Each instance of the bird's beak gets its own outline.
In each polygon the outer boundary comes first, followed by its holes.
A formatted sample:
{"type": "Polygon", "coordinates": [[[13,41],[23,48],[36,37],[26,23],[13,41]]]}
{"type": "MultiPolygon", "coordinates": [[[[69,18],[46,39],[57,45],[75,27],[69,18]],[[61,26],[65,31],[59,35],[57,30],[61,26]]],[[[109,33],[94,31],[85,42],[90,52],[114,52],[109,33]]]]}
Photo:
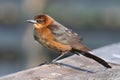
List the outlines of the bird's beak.
{"type": "Polygon", "coordinates": [[[34,20],[25,20],[29,23],[35,24],[38,23],[34,20]]]}

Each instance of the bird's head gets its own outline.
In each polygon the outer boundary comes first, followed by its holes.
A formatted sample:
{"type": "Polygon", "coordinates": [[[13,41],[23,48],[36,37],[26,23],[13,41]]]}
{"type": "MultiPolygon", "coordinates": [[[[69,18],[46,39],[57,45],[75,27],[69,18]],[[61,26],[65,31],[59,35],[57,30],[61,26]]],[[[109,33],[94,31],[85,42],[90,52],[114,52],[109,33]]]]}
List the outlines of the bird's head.
{"type": "Polygon", "coordinates": [[[26,21],[33,24],[35,28],[41,28],[46,27],[52,24],[54,20],[52,20],[54,19],[47,15],[38,15],[34,17],[34,20],[28,20],[26,21]]]}

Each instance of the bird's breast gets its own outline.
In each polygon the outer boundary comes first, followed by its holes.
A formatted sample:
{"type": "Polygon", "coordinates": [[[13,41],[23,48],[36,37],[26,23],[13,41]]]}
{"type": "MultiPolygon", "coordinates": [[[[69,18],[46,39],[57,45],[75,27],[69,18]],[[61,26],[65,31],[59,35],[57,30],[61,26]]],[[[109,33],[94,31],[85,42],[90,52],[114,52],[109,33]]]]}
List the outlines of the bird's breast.
{"type": "MultiPolygon", "coordinates": [[[[72,48],[70,46],[57,41],[56,42],[55,35],[53,35],[49,29],[45,28],[42,29],[38,30],[35,29],[34,31],[34,35],[35,41],[36,39],[39,43],[48,48],[51,49],[58,51],[68,51],[72,48]]],[[[60,37],[60,39],[61,39],[61,38],[60,37]]]]}
{"type": "Polygon", "coordinates": [[[50,41],[54,40],[54,37],[51,33],[47,28],[42,28],[44,29],[41,29],[37,30],[39,29],[34,29],[34,39],[44,46],[47,47],[49,47],[49,45],[48,45],[50,41]]]}

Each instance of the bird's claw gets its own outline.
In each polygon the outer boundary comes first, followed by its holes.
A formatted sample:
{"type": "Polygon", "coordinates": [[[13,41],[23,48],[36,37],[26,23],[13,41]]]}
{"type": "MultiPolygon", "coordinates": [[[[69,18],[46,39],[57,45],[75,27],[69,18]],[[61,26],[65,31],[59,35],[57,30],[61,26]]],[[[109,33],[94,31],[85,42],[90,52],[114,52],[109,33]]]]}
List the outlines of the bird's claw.
{"type": "Polygon", "coordinates": [[[39,66],[52,64],[59,65],[61,64],[54,61],[46,61],[48,62],[44,62],[38,65],[39,66]]]}

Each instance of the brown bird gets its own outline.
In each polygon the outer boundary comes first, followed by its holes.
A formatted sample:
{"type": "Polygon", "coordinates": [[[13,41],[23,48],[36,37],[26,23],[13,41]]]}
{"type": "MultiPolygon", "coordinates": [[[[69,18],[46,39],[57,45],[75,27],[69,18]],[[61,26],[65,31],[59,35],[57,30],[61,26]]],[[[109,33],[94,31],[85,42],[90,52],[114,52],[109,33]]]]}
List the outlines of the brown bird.
{"type": "Polygon", "coordinates": [[[54,63],[65,54],[69,52],[71,52],[78,55],[81,54],[94,60],[101,64],[107,68],[111,68],[111,67],[107,62],[100,58],[90,53],[93,52],[83,44],[81,43],[82,39],[78,34],[67,28],[53,19],[53,18],[47,15],[38,15],[34,17],[34,20],[27,20],[27,22],[33,23],[34,27],[34,36],[35,40],[39,42],[41,44],[46,47],[57,51],[60,52],[60,55],[49,63],[54,63]]]}

